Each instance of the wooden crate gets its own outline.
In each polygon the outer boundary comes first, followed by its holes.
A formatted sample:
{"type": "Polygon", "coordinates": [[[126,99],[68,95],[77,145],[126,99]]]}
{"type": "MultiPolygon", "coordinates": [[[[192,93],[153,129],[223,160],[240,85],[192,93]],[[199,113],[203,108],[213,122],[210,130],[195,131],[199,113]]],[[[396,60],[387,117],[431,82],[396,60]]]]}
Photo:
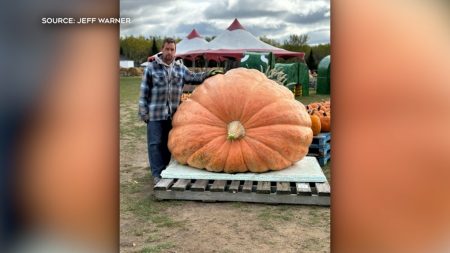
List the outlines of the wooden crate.
{"type": "Polygon", "coordinates": [[[254,181],[224,180],[177,179],[162,179],[154,188],[154,193],[156,198],[162,200],[172,199],[181,200],[195,200],[207,202],[226,201],[248,202],[261,203],[284,204],[296,204],[330,206],[330,187],[328,182],[318,183],[314,182],[310,183],[289,182],[254,181]]]}
{"type": "Polygon", "coordinates": [[[329,132],[325,132],[327,133],[320,133],[316,136],[313,136],[312,145],[311,143],[310,147],[317,147],[317,148],[322,146],[325,145],[331,141],[331,133],[329,132]]]}
{"type": "Polygon", "coordinates": [[[331,143],[330,145],[331,139],[331,134],[332,133],[329,132],[325,133],[321,133],[316,136],[313,137],[313,139],[312,143],[309,147],[309,149],[308,156],[312,156],[316,157],[320,165],[322,166],[326,165],[331,158],[331,143]]]}
{"type": "Polygon", "coordinates": [[[316,157],[320,165],[322,166],[326,165],[331,158],[331,154],[329,154],[323,157],[316,157]]]}
{"type": "Polygon", "coordinates": [[[323,157],[327,156],[331,151],[331,145],[328,143],[324,145],[319,147],[309,147],[308,156],[323,157]]]}

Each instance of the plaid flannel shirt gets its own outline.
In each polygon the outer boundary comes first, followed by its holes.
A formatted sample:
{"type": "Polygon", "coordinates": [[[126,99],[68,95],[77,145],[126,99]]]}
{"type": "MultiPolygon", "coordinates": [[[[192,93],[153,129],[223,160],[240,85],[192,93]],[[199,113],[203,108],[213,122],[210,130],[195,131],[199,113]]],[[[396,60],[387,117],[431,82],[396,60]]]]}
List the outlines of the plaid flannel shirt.
{"type": "Polygon", "coordinates": [[[180,63],[174,61],[171,65],[164,64],[158,56],[156,60],[148,64],[144,72],[140,88],[139,109],[139,115],[142,119],[145,115],[149,115],[149,121],[167,120],[174,114],[178,107],[182,93],[184,83],[201,84],[206,78],[207,72],[193,73],[187,67],[180,63]]]}

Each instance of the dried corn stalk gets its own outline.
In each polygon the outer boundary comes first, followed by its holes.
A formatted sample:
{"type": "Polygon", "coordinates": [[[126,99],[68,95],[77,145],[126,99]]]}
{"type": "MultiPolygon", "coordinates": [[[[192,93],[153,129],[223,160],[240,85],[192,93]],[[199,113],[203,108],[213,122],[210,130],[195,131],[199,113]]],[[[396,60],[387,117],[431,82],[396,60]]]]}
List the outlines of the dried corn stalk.
{"type": "Polygon", "coordinates": [[[268,68],[264,73],[268,78],[276,82],[281,85],[285,85],[284,84],[287,79],[287,76],[281,69],[275,68],[270,69],[268,68]]]}

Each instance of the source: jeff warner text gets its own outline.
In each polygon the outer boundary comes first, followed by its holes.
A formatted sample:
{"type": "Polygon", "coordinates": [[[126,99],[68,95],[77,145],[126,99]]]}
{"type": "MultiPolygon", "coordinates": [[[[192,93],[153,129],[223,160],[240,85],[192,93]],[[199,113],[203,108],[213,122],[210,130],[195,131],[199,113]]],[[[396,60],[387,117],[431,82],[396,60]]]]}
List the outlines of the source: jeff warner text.
{"type": "Polygon", "coordinates": [[[131,18],[110,18],[98,17],[100,18],[92,17],[84,17],[80,18],[66,17],[43,17],[41,20],[42,24],[114,24],[131,23],[131,18]]]}

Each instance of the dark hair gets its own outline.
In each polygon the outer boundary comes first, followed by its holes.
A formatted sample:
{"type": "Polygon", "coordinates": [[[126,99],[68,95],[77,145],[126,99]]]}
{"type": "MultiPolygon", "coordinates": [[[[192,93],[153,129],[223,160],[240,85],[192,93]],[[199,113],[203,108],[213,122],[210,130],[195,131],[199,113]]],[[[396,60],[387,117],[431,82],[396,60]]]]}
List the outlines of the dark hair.
{"type": "Polygon", "coordinates": [[[169,37],[164,39],[162,47],[164,48],[165,44],[168,43],[166,44],[174,43],[176,47],[176,43],[175,39],[169,37]]]}

